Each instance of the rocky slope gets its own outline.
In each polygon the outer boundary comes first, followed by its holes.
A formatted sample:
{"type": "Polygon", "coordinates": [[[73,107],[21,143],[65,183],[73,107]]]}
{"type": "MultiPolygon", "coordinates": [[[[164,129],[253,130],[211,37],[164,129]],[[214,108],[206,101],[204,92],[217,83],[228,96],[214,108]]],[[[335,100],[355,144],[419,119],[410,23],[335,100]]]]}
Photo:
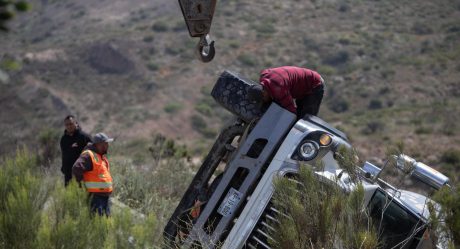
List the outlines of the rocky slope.
{"type": "Polygon", "coordinates": [[[14,31],[8,34],[0,34],[0,153],[11,151],[19,144],[26,143],[44,128],[62,130],[61,119],[69,113],[76,114],[85,129],[91,132],[104,131],[117,137],[122,141],[139,141],[153,133],[161,133],[193,146],[200,146],[205,148],[229,116],[224,110],[215,106],[208,93],[220,73],[225,69],[237,71],[255,79],[262,68],[284,65],[295,65],[308,67],[318,70],[326,80],[328,88],[320,114],[322,118],[335,124],[349,134],[357,148],[364,156],[382,158],[387,145],[405,141],[408,152],[431,163],[441,163],[440,157],[446,150],[460,148],[459,118],[460,74],[460,28],[459,24],[460,6],[457,1],[354,1],[342,0],[282,1],[266,0],[262,1],[224,0],[218,2],[211,34],[217,42],[217,56],[210,64],[201,64],[193,55],[196,39],[189,38],[177,2],[169,0],[147,1],[143,0],[61,1],[34,0],[32,11],[17,18],[11,25],[14,31]]]}

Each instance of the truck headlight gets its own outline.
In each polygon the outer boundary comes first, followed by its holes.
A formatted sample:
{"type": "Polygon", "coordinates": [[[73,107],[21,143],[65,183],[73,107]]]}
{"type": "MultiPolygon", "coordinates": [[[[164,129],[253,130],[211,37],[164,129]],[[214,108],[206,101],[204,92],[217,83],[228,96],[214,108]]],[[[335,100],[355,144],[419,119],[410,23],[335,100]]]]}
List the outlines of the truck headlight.
{"type": "Polygon", "coordinates": [[[308,161],[313,159],[318,153],[318,149],[319,147],[315,142],[311,141],[305,141],[299,148],[299,154],[302,160],[308,161]]]}
{"type": "Polygon", "coordinates": [[[333,141],[332,140],[331,136],[325,133],[321,135],[319,139],[319,144],[320,142],[321,146],[326,146],[331,145],[329,144],[333,141]]]}

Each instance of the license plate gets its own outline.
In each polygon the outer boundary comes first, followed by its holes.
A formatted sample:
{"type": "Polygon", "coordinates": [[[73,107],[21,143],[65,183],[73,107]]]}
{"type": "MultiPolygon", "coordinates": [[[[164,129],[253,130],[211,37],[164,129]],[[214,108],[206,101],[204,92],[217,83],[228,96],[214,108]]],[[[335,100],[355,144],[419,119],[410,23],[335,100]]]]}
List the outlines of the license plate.
{"type": "Polygon", "coordinates": [[[224,200],[219,207],[217,211],[217,212],[225,217],[227,217],[233,214],[242,198],[243,194],[235,189],[231,188],[224,199],[224,200]]]}

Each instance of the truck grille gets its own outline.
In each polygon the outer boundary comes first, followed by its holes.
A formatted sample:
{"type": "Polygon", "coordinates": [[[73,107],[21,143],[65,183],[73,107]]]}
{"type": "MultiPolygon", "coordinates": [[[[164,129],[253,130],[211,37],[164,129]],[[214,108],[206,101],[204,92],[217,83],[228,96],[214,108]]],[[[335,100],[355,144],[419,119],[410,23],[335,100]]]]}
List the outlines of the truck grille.
{"type": "MultiPolygon", "coordinates": [[[[280,223],[279,217],[283,216],[289,219],[291,218],[280,210],[276,209],[271,201],[270,201],[261,216],[254,229],[248,238],[245,244],[245,248],[258,249],[271,249],[270,244],[276,243],[276,240],[272,237],[276,232],[275,225],[280,223]]],[[[294,178],[294,175],[289,174],[285,176],[290,180],[298,184],[302,184],[294,178]]]]}
{"type": "Polygon", "coordinates": [[[278,218],[281,215],[286,215],[274,208],[272,203],[270,202],[265,209],[260,218],[254,229],[250,235],[247,241],[246,240],[245,248],[258,249],[260,248],[265,249],[271,249],[270,244],[276,242],[271,235],[277,232],[273,226],[275,223],[279,223],[278,218]]]}

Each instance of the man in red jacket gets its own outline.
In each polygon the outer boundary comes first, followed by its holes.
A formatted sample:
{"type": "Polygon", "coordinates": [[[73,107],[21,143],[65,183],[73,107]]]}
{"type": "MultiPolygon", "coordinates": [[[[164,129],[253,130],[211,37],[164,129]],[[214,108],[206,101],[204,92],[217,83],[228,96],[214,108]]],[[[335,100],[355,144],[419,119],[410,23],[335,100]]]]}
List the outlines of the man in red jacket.
{"type": "Polygon", "coordinates": [[[255,85],[250,88],[248,94],[249,98],[254,101],[265,103],[273,101],[291,112],[296,114],[299,119],[307,114],[316,115],[317,116],[324,92],[324,81],[318,73],[309,69],[291,66],[284,66],[282,67],[273,68],[262,70],[260,78],[260,85],[255,85]]]}

